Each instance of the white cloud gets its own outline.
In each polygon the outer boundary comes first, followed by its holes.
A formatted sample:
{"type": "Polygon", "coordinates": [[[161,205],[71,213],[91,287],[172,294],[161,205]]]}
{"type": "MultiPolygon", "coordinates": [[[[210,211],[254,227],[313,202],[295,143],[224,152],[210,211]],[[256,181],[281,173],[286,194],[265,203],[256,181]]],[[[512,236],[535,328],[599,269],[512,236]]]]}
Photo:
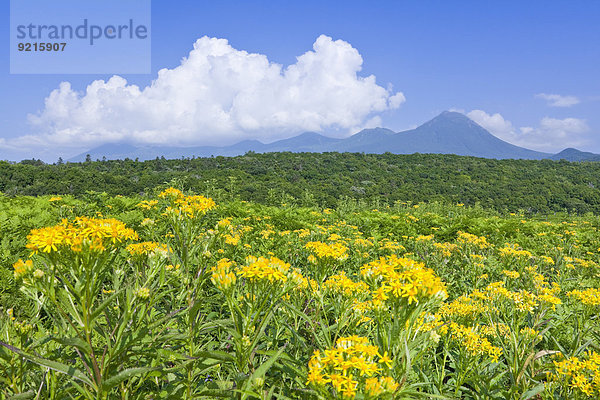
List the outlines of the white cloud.
{"type": "Polygon", "coordinates": [[[474,110],[466,114],[469,118],[476,122],[483,127],[496,136],[504,139],[511,136],[514,132],[514,128],[511,122],[504,119],[499,113],[493,114],[488,114],[484,111],[480,110],[474,110]]]}
{"type": "Polygon", "coordinates": [[[149,86],[142,88],[130,84],[121,76],[114,76],[107,81],[99,80],[92,82],[83,93],[75,91],[68,82],[64,82],[47,97],[43,111],[29,117],[30,122],[36,129],[35,135],[21,138],[14,141],[49,145],[84,148],[102,143],[125,140],[138,143],[191,144],[226,144],[249,138],[255,138],[267,141],[308,130],[315,131],[334,129],[350,134],[352,129],[381,123],[378,113],[399,107],[405,100],[404,94],[377,85],[375,76],[359,77],[363,61],[358,51],[347,42],[322,35],[316,39],[312,50],[300,55],[294,64],[284,67],[268,60],[267,56],[235,49],[224,39],[204,37],[197,40],[192,50],[177,68],[160,70],[157,77],[149,86]]]}
{"type": "Polygon", "coordinates": [[[588,144],[588,139],[586,135],[590,130],[584,119],[572,118],[558,119],[547,117],[542,118],[537,127],[525,127],[515,128],[511,122],[505,119],[501,114],[497,113],[492,115],[480,110],[473,110],[467,114],[467,116],[499,138],[516,145],[540,151],[556,152],[568,147],[576,147],[588,144]]]}
{"type": "Polygon", "coordinates": [[[564,96],[556,94],[551,94],[541,93],[534,96],[547,101],[548,105],[552,107],[570,107],[581,102],[577,97],[573,96],[564,96]]]}

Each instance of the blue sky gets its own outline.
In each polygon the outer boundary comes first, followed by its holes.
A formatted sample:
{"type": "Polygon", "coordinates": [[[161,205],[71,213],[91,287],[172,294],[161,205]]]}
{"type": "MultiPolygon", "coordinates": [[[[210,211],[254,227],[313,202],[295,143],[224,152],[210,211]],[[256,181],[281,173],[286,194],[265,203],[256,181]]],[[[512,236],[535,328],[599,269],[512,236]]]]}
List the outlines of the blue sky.
{"type": "MultiPolygon", "coordinates": [[[[199,38],[208,37],[196,53],[199,65],[190,63],[156,86],[149,103],[143,94],[112,119],[97,109],[89,121],[80,121],[87,86],[95,80],[108,81],[112,75],[13,75],[9,74],[9,24],[1,24],[4,50],[0,57],[0,158],[40,157],[53,162],[59,156],[67,158],[103,143],[120,140],[138,143],[225,144],[250,137],[268,141],[313,129],[333,136],[346,136],[363,127],[379,125],[398,131],[413,128],[447,109],[460,110],[501,138],[529,148],[554,152],[570,146],[600,153],[600,2],[594,1],[347,1],[343,3],[330,1],[277,2],[273,1],[152,1],[152,74],[121,75],[127,82],[113,80],[107,88],[102,107],[116,107],[126,101],[115,90],[134,84],[143,89],[157,79],[158,70],[178,68],[199,38]],[[230,55],[225,61],[214,61],[210,68],[231,78],[225,88],[208,81],[209,91],[198,97],[192,88],[202,88],[212,75],[196,75],[194,68],[224,52],[230,55]],[[60,103],[48,108],[43,101],[63,82],[71,83],[62,93],[77,96],[77,103],[60,103]],[[287,102],[281,99],[299,84],[311,92],[299,91],[304,99],[291,101],[288,112],[277,107],[287,102]],[[297,65],[300,77],[281,79],[289,65],[297,65]],[[298,57],[312,51],[317,61],[309,68],[307,58],[298,65],[298,57]],[[217,128],[219,107],[225,109],[223,130],[217,128]],[[66,117],[56,115],[56,107],[72,107],[66,117]],[[263,55],[261,62],[248,58],[242,51],[263,55]],[[185,107],[185,116],[177,114],[180,101],[185,107]],[[272,94],[269,85],[277,86],[281,92],[272,94]],[[228,39],[228,45],[207,39],[228,39]],[[280,65],[280,72],[271,70],[268,65],[280,65]],[[231,102],[245,105],[232,111],[231,102]],[[360,79],[373,75],[376,80],[367,82],[360,79]],[[227,97],[213,102],[209,95],[227,97]],[[249,90],[244,81],[254,82],[249,90]],[[357,53],[363,61],[357,67],[357,53]],[[281,114],[274,123],[272,114],[281,114]]],[[[0,10],[8,22],[10,4],[3,1],[0,10]]]]}

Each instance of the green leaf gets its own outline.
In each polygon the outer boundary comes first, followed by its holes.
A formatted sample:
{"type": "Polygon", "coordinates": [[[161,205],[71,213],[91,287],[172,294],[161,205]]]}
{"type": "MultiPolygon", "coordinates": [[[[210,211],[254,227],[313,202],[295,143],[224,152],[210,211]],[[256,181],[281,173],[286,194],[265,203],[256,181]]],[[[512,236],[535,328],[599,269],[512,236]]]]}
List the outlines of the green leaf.
{"type": "Polygon", "coordinates": [[[212,389],[206,389],[201,391],[198,395],[201,396],[220,397],[227,398],[231,398],[232,394],[230,390],[212,389]]]}
{"type": "Polygon", "coordinates": [[[6,398],[6,400],[13,400],[30,399],[35,397],[36,393],[33,391],[29,391],[27,392],[26,392],[14,395],[10,397],[6,398]]]}
{"type": "Polygon", "coordinates": [[[541,383],[524,393],[520,398],[520,400],[526,400],[531,398],[544,391],[545,387],[544,383],[541,383]]]}
{"type": "Polygon", "coordinates": [[[91,319],[91,320],[95,320],[110,304],[116,297],[116,296],[120,293],[116,291],[108,297],[96,308],[92,314],[91,319]]]}
{"type": "Polygon", "coordinates": [[[126,369],[122,371],[116,375],[104,381],[102,385],[103,390],[107,391],[115,387],[124,381],[134,376],[143,374],[151,371],[155,371],[160,368],[141,367],[132,368],[126,369]]]}
{"type": "Polygon", "coordinates": [[[275,354],[266,361],[259,366],[246,381],[243,385],[242,390],[246,390],[250,389],[253,381],[258,378],[263,378],[266,373],[277,360],[285,350],[285,345],[275,354]]]}
{"type": "Polygon", "coordinates": [[[195,353],[195,358],[213,359],[222,361],[231,362],[235,362],[235,357],[228,353],[221,351],[213,350],[215,351],[200,351],[195,353]]]}
{"type": "Polygon", "coordinates": [[[72,367],[55,361],[49,360],[29,354],[22,350],[1,341],[0,342],[0,346],[3,346],[30,361],[39,365],[52,369],[56,371],[70,376],[75,379],[79,380],[91,386],[95,387],[95,384],[90,380],[88,376],[83,373],[79,370],[72,367]]]}
{"type": "Polygon", "coordinates": [[[68,346],[73,346],[78,348],[86,352],[86,354],[90,354],[91,353],[91,349],[88,343],[85,342],[85,341],[78,337],[69,338],[51,337],[51,340],[55,341],[63,345],[68,346]]]}

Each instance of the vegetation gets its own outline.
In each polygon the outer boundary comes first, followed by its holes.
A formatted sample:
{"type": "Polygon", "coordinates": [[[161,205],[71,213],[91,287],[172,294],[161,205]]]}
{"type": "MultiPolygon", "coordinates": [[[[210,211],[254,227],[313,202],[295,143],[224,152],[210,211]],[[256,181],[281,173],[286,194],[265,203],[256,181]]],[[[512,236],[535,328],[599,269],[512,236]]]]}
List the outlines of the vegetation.
{"type": "MultiPolygon", "coordinates": [[[[3,269],[0,326],[0,394],[3,398],[98,399],[300,398],[305,399],[357,398],[572,399],[600,397],[600,326],[597,316],[600,303],[600,218],[596,216],[502,214],[476,205],[425,203],[368,204],[347,198],[336,201],[336,209],[295,206],[286,195],[274,206],[235,199],[247,182],[238,175],[240,184],[212,188],[222,201],[171,188],[143,197],[86,193],[81,199],[70,196],[0,198],[1,245],[3,269]]],[[[104,165],[125,166],[129,172],[153,163],[116,163],[75,166],[38,166],[35,171],[63,170],[102,175],[94,170],[104,165]]],[[[373,173],[363,178],[374,181],[383,164],[376,166],[370,156],[349,156],[345,169],[371,164],[373,173]]],[[[185,160],[170,164],[267,161],[267,156],[249,155],[233,159],[185,160]]],[[[489,162],[467,158],[415,156],[411,159],[448,160],[464,164],[489,162]]],[[[285,154],[273,157],[295,163],[313,156],[285,154]]],[[[226,170],[219,166],[225,177],[248,172],[249,168],[226,170]]],[[[577,169],[578,165],[547,162],[556,168],[577,169]]],[[[264,162],[269,169],[268,176],[283,167],[264,162]]],[[[334,154],[314,157],[321,162],[335,158],[334,154]]],[[[27,166],[3,165],[15,172],[27,166]]],[[[264,201],[276,202],[267,192],[264,201]]],[[[317,168],[307,164],[300,172],[317,168]]],[[[334,163],[327,170],[336,175],[334,163]]]]}
{"type": "Polygon", "coordinates": [[[581,213],[591,212],[600,213],[600,163],[592,162],[580,163],[546,160],[500,160],[433,154],[421,155],[313,153],[274,153],[262,154],[248,153],[243,156],[229,158],[223,157],[174,160],[158,159],[144,162],[128,161],[102,161],[48,165],[32,160],[14,164],[0,161],[0,191],[9,195],[69,195],[81,196],[91,190],[116,195],[131,195],[150,194],[156,188],[175,179],[188,189],[211,196],[218,201],[238,199],[274,205],[284,202],[305,206],[336,207],[340,200],[348,198],[367,203],[378,202],[392,205],[397,201],[418,203],[436,201],[448,204],[463,203],[467,205],[479,204],[483,207],[505,212],[547,213],[561,211],[581,213]]]}

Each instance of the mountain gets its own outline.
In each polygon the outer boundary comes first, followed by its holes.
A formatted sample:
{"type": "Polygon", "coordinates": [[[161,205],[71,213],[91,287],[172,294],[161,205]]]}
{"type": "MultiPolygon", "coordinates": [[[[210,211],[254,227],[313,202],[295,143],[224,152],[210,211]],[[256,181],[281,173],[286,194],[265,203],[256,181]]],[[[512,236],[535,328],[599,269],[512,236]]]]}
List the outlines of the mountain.
{"type": "Polygon", "coordinates": [[[562,151],[550,157],[551,159],[556,160],[577,161],[575,162],[588,161],[600,161],[600,155],[589,152],[585,152],[572,148],[567,148],[562,151]]]}
{"type": "Polygon", "coordinates": [[[288,151],[293,152],[356,152],[381,154],[387,152],[398,154],[429,153],[451,154],[500,159],[565,159],[571,161],[587,161],[600,160],[600,155],[584,152],[574,149],[566,149],[556,155],[526,149],[503,141],[461,113],[446,111],[429,121],[414,129],[397,133],[384,128],[365,129],[345,139],[332,138],[313,132],[306,132],[294,137],[266,144],[256,140],[246,140],[230,146],[213,146],[175,147],[151,145],[136,146],[129,144],[106,144],[74,157],[68,161],[80,162],[85,160],[88,153],[92,159],[122,159],[127,158],[145,160],[163,156],[167,158],[224,156],[238,156],[250,151],[259,153],[288,151]]]}
{"type": "Polygon", "coordinates": [[[508,158],[517,159],[540,159],[548,157],[550,154],[534,151],[510,144],[498,138],[476,123],[461,113],[447,111],[413,130],[400,135],[395,147],[390,148],[390,152],[408,154],[417,152],[422,153],[432,153],[451,154],[489,158],[504,159],[508,158]]]}

